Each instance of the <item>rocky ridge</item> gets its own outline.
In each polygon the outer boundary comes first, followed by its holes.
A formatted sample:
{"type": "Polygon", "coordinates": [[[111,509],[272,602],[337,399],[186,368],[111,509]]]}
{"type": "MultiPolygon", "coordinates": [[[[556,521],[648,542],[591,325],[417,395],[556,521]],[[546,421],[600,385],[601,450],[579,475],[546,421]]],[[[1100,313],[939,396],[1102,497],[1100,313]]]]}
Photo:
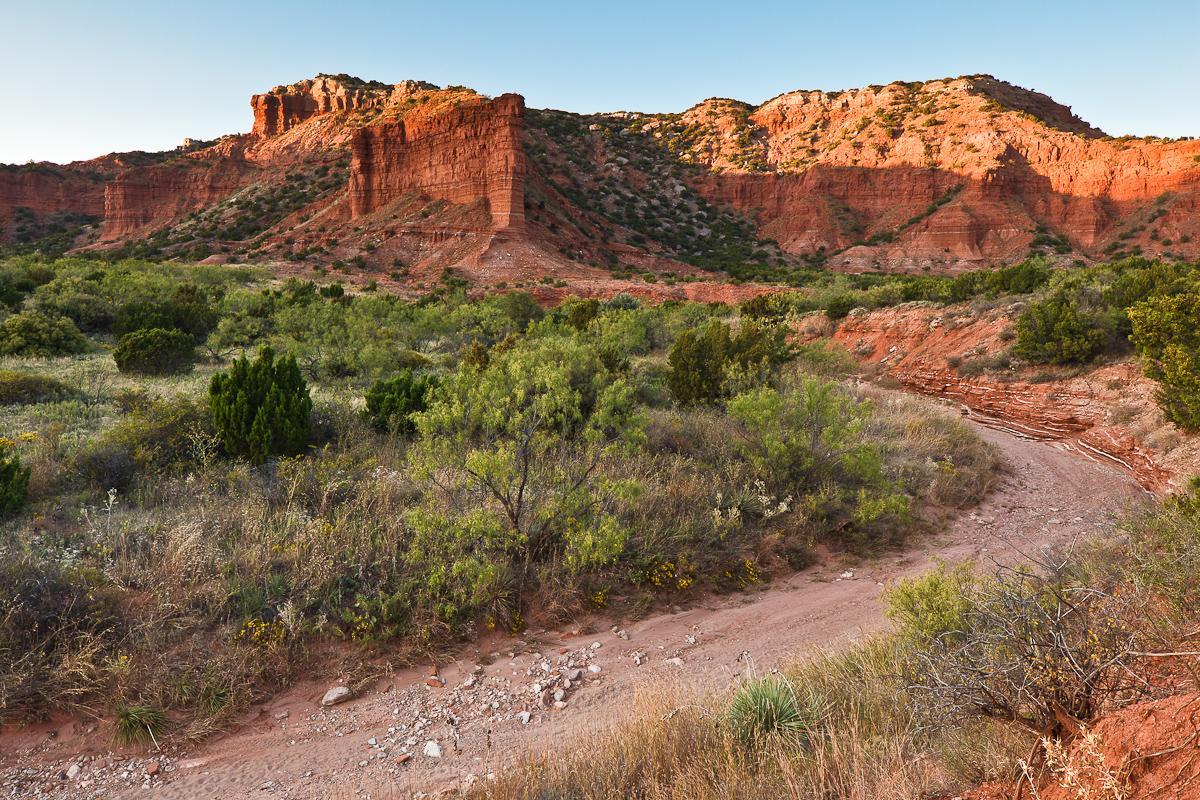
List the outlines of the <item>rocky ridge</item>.
{"type": "Polygon", "coordinates": [[[728,99],[709,99],[679,114],[617,113],[585,115],[527,110],[518,94],[489,99],[469,89],[410,81],[388,84],[345,76],[323,75],[252,97],[252,131],[159,154],[123,154],[67,165],[29,165],[0,168],[0,241],[16,239],[18,221],[57,213],[102,218],[99,227],[80,228],[74,246],[151,257],[205,258],[347,270],[356,276],[418,286],[452,266],[470,278],[497,272],[496,238],[523,243],[513,274],[552,281],[654,273],[672,282],[699,280],[706,270],[726,270],[741,278],[776,277],[797,266],[823,265],[840,270],[958,271],[1018,260],[1036,250],[1064,261],[1108,258],[1130,253],[1200,256],[1200,141],[1109,138],[1048,97],[982,75],[843,91],[795,91],[756,105],[728,99]],[[246,199],[293,189],[288,180],[323,167],[340,172],[340,182],[264,206],[247,203],[238,215],[226,212],[246,199]],[[195,217],[219,214],[254,222],[196,230],[195,217]]]}

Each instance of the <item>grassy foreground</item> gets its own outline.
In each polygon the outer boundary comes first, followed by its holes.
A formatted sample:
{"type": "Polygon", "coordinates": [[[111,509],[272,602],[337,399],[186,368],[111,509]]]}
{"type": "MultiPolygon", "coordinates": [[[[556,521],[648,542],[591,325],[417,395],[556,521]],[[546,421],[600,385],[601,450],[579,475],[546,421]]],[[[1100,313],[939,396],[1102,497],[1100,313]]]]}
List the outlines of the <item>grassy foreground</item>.
{"type": "Polygon", "coordinates": [[[472,299],[450,275],[437,293],[418,301],[293,280],[281,283],[249,270],[167,264],[23,259],[0,263],[0,429],[4,430],[0,523],[0,721],[27,719],[59,708],[114,718],[117,737],[206,735],[313,665],[354,674],[374,660],[411,661],[491,630],[516,631],[597,610],[631,616],[711,592],[738,592],[811,563],[821,549],[853,557],[896,547],[983,495],[998,468],[996,456],[957,419],[923,403],[874,392],[849,382],[850,358],[825,346],[794,347],[783,322],[743,318],[730,306],[671,303],[649,308],[630,297],[569,301],[547,312],[520,291],[472,299]],[[264,362],[263,345],[280,359],[264,362]]]}
{"type": "MultiPolygon", "coordinates": [[[[1200,664],[1185,654],[1194,651],[1198,584],[1192,579],[1200,559],[1200,506],[1193,497],[1172,498],[1154,512],[1128,521],[1126,535],[1119,541],[1087,542],[1056,563],[982,576],[966,566],[945,567],[890,587],[886,597],[895,630],[839,652],[818,654],[777,674],[748,679],[733,691],[699,697],[685,689],[648,688],[626,722],[577,756],[539,759],[474,788],[468,795],[478,799],[585,798],[834,798],[854,800],[948,797],[987,781],[999,781],[1036,798],[1030,787],[1056,787],[1070,798],[1129,797],[1130,769],[1094,759],[1098,743],[1088,732],[1100,717],[1133,703],[1200,690],[1200,664]],[[1166,662],[1152,654],[1184,652],[1166,662]],[[1070,746],[1082,743],[1081,757],[1070,746]]],[[[1185,742],[1163,742],[1164,754],[1189,745],[1185,742]]]]}

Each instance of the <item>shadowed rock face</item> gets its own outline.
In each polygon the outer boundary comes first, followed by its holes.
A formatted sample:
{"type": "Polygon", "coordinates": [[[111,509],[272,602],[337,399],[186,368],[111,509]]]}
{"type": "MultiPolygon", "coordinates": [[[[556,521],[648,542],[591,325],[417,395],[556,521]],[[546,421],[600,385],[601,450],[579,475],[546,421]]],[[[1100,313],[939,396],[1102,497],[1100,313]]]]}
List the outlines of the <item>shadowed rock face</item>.
{"type": "Polygon", "coordinates": [[[189,229],[233,234],[235,241],[211,235],[208,243],[233,254],[341,241],[340,257],[363,257],[368,263],[439,259],[439,267],[491,258],[490,241],[499,232],[545,255],[545,260],[675,265],[709,249],[714,207],[742,222],[751,238],[774,241],[783,257],[825,264],[830,269],[953,272],[1017,260],[1039,247],[1066,262],[1135,252],[1200,257],[1200,142],[1109,138],[1048,97],[982,75],[842,92],[793,91],[756,106],[732,100],[709,99],[680,114],[615,113],[586,116],[544,112],[535,135],[519,94],[488,99],[468,89],[408,81],[392,85],[344,76],[320,76],[252,97],[252,132],[164,154],[124,154],[64,166],[40,165],[0,170],[0,241],[17,208],[25,217],[66,211],[105,217],[97,240],[80,240],[78,246],[114,246],[167,230],[165,256],[184,239],[171,233],[195,213],[214,222],[189,229]],[[311,193],[296,175],[334,168],[339,183],[311,193]],[[245,215],[282,207],[261,226],[246,225],[245,215]]]}

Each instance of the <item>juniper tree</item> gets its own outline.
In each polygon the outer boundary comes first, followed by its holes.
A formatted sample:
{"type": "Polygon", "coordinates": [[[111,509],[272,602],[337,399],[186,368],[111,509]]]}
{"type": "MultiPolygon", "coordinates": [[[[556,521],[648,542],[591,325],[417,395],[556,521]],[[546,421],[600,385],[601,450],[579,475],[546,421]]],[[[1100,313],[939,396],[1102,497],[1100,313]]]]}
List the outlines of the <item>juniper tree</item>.
{"type": "Polygon", "coordinates": [[[5,452],[4,448],[0,448],[0,515],[16,512],[23,506],[26,498],[31,473],[30,468],[23,466],[17,454],[5,452]]]}
{"type": "Polygon", "coordinates": [[[272,456],[295,455],[302,451],[310,433],[312,403],[307,386],[293,357],[289,356],[277,360],[271,348],[264,348],[253,363],[244,356],[236,361],[229,372],[214,375],[210,388],[210,404],[216,429],[226,452],[231,455],[245,457],[253,463],[262,463],[272,456]]]}

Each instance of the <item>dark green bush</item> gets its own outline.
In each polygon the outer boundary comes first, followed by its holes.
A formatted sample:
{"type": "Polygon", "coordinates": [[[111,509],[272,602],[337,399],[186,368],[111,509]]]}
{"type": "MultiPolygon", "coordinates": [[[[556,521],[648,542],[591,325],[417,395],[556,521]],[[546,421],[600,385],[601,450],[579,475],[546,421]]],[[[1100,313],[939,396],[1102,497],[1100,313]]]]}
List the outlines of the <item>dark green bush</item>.
{"type": "Polygon", "coordinates": [[[27,494],[31,470],[23,465],[18,455],[14,452],[8,452],[6,448],[0,446],[0,515],[15,513],[24,505],[27,494]]]}
{"type": "Polygon", "coordinates": [[[787,343],[787,330],[785,326],[753,319],[742,320],[735,334],[731,332],[729,326],[717,320],[710,321],[705,327],[685,332],[678,337],[668,356],[668,384],[677,403],[684,405],[711,404],[732,393],[762,383],[778,365],[794,357],[796,351],[787,343]]]}
{"type": "Polygon", "coordinates": [[[25,405],[62,400],[76,393],[66,384],[51,377],[10,370],[0,370],[0,405],[25,405]]]}
{"type": "Polygon", "coordinates": [[[1132,325],[1132,340],[1144,362],[1146,374],[1159,382],[1157,400],[1167,419],[1186,431],[1200,431],[1200,329],[1197,324],[1200,319],[1200,293],[1152,298],[1136,305],[1127,312],[1132,325]]]}
{"type": "Polygon", "coordinates": [[[26,311],[10,316],[0,324],[0,355],[10,355],[26,357],[53,357],[84,352],[87,348],[87,340],[71,320],[65,317],[50,316],[37,311],[26,311]]]}
{"type": "Polygon", "coordinates": [[[685,331],[677,338],[668,355],[668,385],[676,402],[685,406],[714,403],[721,398],[724,388],[725,367],[731,344],[730,329],[723,323],[715,320],[710,322],[703,328],[685,331]]]}
{"type": "Polygon", "coordinates": [[[113,355],[114,361],[121,372],[151,375],[162,375],[186,372],[192,368],[195,358],[195,342],[190,334],[175,329],[149,328],[131,332],[121,337],[113,355]]]}
{"type": "Polygon", "coordinates": [[[1074,299],[1066,291],[1059,291],[1038,302],[1032,303],[1016,322],[1017,338],[1014,353],[1031,362],[1056,364],[1085,363],[1095,357],[1102,349],[1107,335],[1093,314],[1079,308],[1074,299]]]}
{"type": "Polygon", "coordinates": [[[366,412],[373,426],[381,430],[389,430],[402,434],[411,434],[414,429],[412,414],[426,410],[428,393],[438,384],[436,378],[429,374],[416,373],[406,368],[398,375],[390,379],[377,381],[366,394],[366,412]]]}
{"type": "Polygon", "coordinates": [[[311,429],[312,399],[294,357],[289,356],[276,360],[271,348],[264,348],[253,363],[245,357],[238,359],[229,372],[214,375],[210,387],[210,404],[216,431],[227,453],[234,456],[246,457],[253,463],[262,463],[272,456],[295,455],[303,451],[311,429]]]}
{"type": "Polygon", "coordinates": [[[114,308],[109,299],[105,297],[99,280],[91,277],[69,276],[58,278],[38,289],[31,301],[33,309],[51,316],[67,317],[83,332],[104,332],[111,327],[114,317],[114,308]]]}

